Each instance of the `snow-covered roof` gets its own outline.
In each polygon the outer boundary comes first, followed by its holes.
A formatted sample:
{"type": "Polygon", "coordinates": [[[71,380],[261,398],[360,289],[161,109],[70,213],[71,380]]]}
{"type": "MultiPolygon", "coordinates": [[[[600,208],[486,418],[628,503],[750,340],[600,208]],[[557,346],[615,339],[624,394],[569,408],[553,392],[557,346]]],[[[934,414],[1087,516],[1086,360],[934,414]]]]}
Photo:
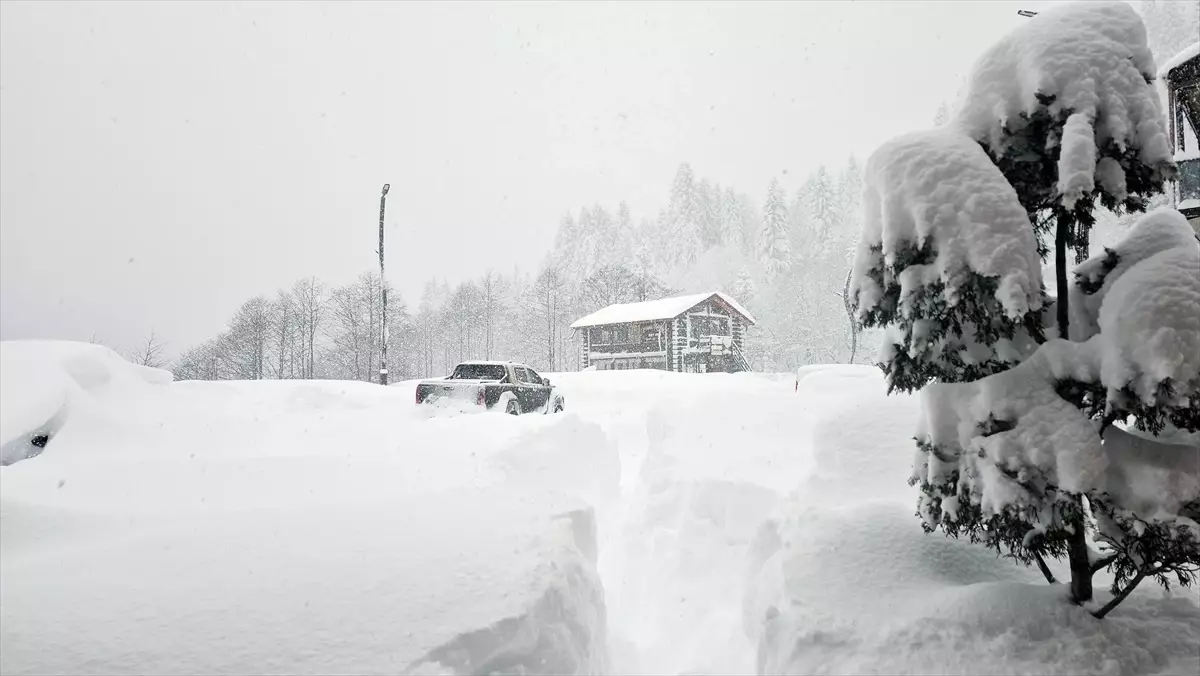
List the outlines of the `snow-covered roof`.
{"type": "Polygon", "coordinates": [[[632,322],[671,319],[680,315],[699,304],[714,297],[718,298],[744,317],[752,324],[757,322],[748,311],[727,294],[718,291],[633,303],[611,305],[578,320],[571,325],[572,329],[585,327],[632,322]]]}
{"type": "Polygon", "coordinates": [[[523,364],[519,364],[509,360],[466,360],[458,363],[461,365],[463,364],[468,365],[486,365],[505,366],[510,365],[523,366],[523,364]]]}
{"type": "Polygon", "coordinates": [[[1200,42],[1196,42],[1185,48],[1180,52],[1160,66],[1158,73],[1158,78],[1163,79],[1173,69],[1187,61],[1200,55],[1200,42]]]}

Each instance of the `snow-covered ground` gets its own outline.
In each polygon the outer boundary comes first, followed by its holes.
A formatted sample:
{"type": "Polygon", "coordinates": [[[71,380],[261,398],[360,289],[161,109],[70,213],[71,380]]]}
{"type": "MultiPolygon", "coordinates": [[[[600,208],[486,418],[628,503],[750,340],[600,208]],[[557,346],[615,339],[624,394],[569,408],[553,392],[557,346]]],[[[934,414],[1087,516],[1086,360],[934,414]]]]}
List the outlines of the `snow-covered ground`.
{"type": "Polygon", "coordinates": [[[132,367],[98,346],[56,343],[1,343],[0,440],[12,454],[28,452],[27,438],[41,429],[52,437],[39,456],[0,469],[0,672],[7,673],[485,673],[489,671],[539,673],[1197,673],[1200,605],[1191,591],[1167,597],[1146,585],[1103,622],[1070,605],[1037,575],[977,547],[921,532],[909,477],[916,400],[885,396],[882,377],[873,367],[807,368],[796,392],[794,375],[691,375],[641,371],[550,374],[567,399],[566,414],[512,416],[414,408],[412,382],[389,387],[339,382],[168,383],[159,372],[132,367]]]}

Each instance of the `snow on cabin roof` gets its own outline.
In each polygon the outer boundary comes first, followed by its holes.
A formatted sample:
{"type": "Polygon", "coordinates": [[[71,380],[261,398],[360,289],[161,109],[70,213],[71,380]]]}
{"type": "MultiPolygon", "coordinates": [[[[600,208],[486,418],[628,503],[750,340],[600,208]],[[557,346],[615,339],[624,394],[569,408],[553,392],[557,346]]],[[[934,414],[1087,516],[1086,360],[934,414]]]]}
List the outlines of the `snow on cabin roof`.
{"type": "Polygon", "coordinates": [[[1159,69],[1158,74],[1158,79],[1164,79],[1169,72],[1183,63],[1200,55],[1200,42],[1196,42],[1187,47],[1170,59],[1165,62],[1159,69]]]}
{"type": "Polygon", "coordinates": [[[633,322],[669,319],[676,317],[710,298],[717,297],[747,319],[752,324],[757,322],[748,311],[728,295],[721,292],[702,293],[642,302],[611,305],[578,320],[571,325],[572,329],[584,327],[633,322]]]}

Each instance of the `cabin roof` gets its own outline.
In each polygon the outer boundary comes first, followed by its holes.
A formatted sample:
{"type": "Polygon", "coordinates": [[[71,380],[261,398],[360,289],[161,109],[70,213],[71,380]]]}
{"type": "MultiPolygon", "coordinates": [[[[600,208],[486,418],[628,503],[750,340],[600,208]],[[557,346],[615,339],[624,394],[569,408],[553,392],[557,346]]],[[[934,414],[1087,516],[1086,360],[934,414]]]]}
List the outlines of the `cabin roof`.
{"type": "Polygon", "coordinates": [[[1158,75],[1159,80],[1167,77],[1172,70],[1200,55],[1200,42],[1196,42],[1186,47],[1173,57],[1169,59],[1159,68],[1158,75]]]}
{"type": "Polygon", "coordinates": [[[578,320],[571,325],[571,329],[596,326],[634,322],[672,319],[684,313],[688,310],[712,298],[717,297],[753,325],[757,322],[750,313],[732,298],[723,292],[708,292],[642,302],[611,305],[578,320]]]}

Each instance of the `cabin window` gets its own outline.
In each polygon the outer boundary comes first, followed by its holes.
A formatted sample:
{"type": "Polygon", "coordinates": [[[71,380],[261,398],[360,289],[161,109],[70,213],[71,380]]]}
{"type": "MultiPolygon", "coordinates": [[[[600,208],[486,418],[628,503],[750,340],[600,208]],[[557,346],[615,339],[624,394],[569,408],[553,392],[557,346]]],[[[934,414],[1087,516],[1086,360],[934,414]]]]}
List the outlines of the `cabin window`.
{"type": "Polygon", "coordinates": [[[629,343],[641,343],[643,339],[642,332],[642,326],[639,324],[634,324],[629,326],[629,343]]]}
{"type": "Polygon", "coordinates": [[[691,327],[691,338],[699,338],[703,336],[719,335],[724,336],[730,335],[728,318],[724,317],[691,315],[690,319],[691,327]]]}

